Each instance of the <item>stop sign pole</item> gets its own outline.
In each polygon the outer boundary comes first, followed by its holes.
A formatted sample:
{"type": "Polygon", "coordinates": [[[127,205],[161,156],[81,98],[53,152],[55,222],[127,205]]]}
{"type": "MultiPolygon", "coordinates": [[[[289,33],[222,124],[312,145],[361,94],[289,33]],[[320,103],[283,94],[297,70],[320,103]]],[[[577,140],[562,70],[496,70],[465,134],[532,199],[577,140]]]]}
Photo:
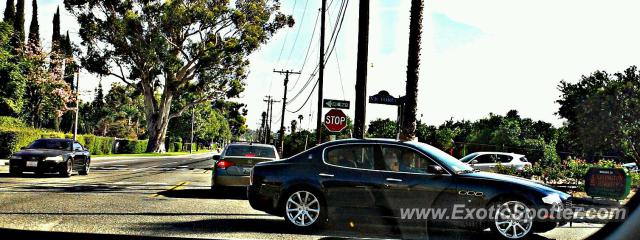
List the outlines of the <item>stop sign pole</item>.
{"type": "Polygon", "coordinates": [[[330,111],[326,113],[324,120],[324,124],[327,129],[331,132],[340,132],[343,130],[347,127],[347,116],[341,110],[337,109],[331,109],[330,111]]]}

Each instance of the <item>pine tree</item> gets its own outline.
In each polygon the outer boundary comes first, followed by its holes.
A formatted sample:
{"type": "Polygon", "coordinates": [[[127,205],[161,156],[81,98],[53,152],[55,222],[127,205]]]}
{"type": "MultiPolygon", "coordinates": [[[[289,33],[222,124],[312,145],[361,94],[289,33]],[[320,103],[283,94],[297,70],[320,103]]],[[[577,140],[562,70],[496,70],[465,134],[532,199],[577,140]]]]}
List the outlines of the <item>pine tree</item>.
{"type": "Polygon", "coordinates": [[[58,7],[56,12],[54,15],[53,20],[53,24],[52,43],[52,51],[59,50],[61,37],[60,30],[60,14],[59,7],[58,7]]]}
{"type": "Polygon", "coordinates": [[[29,29],[28,42],[28,47],[30,48],[31,52],[35,52],[36,50],[40,48],[40,40],[39,29],[38,16],[38,11],[37,0],[32,0],[32,17],[29,29]]]}
{"type": "Polygon", "coordinates": [[[72,88],[70,89],[75,89],[74,82],[74,74],[76,70],[76,64],[73,55],[73,49],[70,38],[70,37],[68,30],[66,36],[61,39],[63,39],[61,44],[62,46],[61,47],[64,53],[65,58],[64,59],[65,67],[63,80],[72,88]]]}
{"type": "Polygon", "coordinates": [[[16,50],[20,50],[24,47],[25,35],[24,24],[25,20],[24,15],[24,0],[18,0],[16,5],[16,9],[15,16],[13,22],[14,33],[11,46],[12,45],[16,50]]]}
{"type": "Polygon", "coordinates": [[[50,67],[54,80],[62,80],[64,71],[62,70],[63,64],[63,60],[62,58],[64,53],[61,48],[60,22],[60,13],[59,6],[53,18],[53,26],[52,43],[50,67]]]}
{"type": "Polygon", "coordinates": [[[5,8],[3,21],[8,24],[13,26],[13,22],[15,17],[15,5],[13,0],[7,0],[6,2],[6,6],[5,8]]]}

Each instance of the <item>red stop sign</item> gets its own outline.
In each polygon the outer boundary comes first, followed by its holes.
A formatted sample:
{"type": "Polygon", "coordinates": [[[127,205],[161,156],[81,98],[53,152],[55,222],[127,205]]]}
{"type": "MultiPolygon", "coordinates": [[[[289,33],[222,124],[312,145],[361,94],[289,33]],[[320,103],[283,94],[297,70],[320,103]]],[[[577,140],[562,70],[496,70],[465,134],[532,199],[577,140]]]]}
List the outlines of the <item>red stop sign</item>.
{"type": "Polygon", "coordinates": [[[324,123],[325,127],[331,132],[339,132],[346,128],[347,124],[347,117],[341,110],[337,109],[333,109],[331,110],[325,114],[324,123]]]}

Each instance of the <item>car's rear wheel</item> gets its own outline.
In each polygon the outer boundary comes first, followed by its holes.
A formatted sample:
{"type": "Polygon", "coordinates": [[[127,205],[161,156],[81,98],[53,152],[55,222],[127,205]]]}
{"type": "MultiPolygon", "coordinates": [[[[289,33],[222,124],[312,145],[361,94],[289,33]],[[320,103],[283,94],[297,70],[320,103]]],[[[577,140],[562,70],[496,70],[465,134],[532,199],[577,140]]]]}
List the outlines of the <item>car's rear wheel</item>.
{"type": "Polygon", "coordinates": [[[287,195],[287,199],[284,205],[284,210],[285,220],[293,226],[300,229],[308,229],[322,226],[326,221],[326,217],[327,215],[323,200],[320,196],[306,190],[296,190],[287,195]]]}
{"type": "Polygon", "coordinates": [[[493,218],[493,222],[490,226],[492,232],[498,236],[505,239],[522,239],[527,237],[532,233],[532,229],[534,222],[533,213],[527,204],[518,200],[509,200],[505,201],[501,201],[493,205],[495,210],[493,218]]]}
{"type": "Polygon", "coordinates": [[[82,170],[78,171],[78,174],[81,175],[88,175],[90,170],[90,162],[88,161],[86,161],[84,165],[82,170]]]}
{"type": "Polygon", "coordinates": [[[63,163],[59,171],[59,175],[62,177],[69,177],[72,175],[73,167],[73,163],[71,159],[69,159],[63,163]]]}

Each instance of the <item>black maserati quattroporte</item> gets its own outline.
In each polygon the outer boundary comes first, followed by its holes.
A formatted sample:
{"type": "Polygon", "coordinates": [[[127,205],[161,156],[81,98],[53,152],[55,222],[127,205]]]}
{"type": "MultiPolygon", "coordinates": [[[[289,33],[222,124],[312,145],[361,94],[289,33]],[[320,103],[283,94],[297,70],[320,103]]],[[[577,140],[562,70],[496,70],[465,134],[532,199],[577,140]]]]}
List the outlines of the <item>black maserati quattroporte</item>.
{"type": "Polygon", "coordinates": [[[283,218],[294,227],[303,229],[321,226],[338,217],[347,216],[351,219],[368,219],[372,217],[380,217],[398,224],[417,222],[424,226],[440,228],[460,228],[478,230],[489,228],[500,237],[512,239],[524,238],[533,232],[545,232],[567,222],[553,215],[564,210],[571,200],[570,195],[526,179],[477,171],[437,148],[421,143],[379,139],[330,141],[289,158],[277,161],[259,163],[253,168],[248,194],[251,207],[283,218]]]}

